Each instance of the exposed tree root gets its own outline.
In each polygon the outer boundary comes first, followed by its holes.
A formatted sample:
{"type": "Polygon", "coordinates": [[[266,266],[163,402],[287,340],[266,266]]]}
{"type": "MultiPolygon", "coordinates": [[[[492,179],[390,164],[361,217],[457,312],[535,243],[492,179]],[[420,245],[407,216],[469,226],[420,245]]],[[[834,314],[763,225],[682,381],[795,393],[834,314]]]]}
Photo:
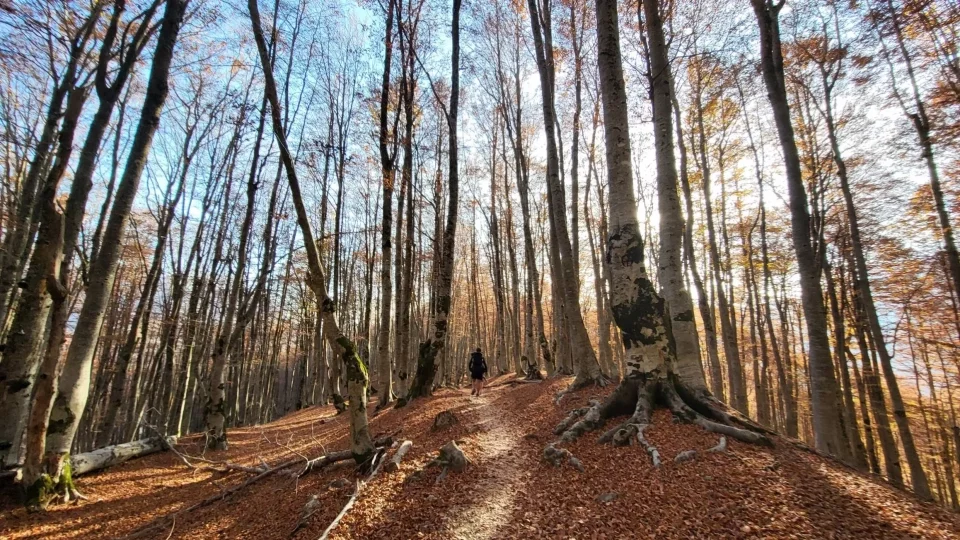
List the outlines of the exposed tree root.
{"type": "Polygon", "coordinates": [[[398,470],[400,463],[405,455],[413,445],[412,441],[407,440],[402,442],[392,458],[391,461],[386,464],[386,470],[389,472],[394,472],[398,470]]]}
{"type": "Polygon", "coordinates": [[[561,444],[571,443],[587,433],[600,429],[606,421],[612,418],[632,413],[628,419],[599,436],[598,442],[619,445],[631,445],[634,438],[650,455],[655,467],[661,462],[659,452],[644,436],[643,432],[651,422],[653,411],[656,405],[666,406],[678,421],[695,424],[708,431],[722,435],[721,442],[709,452],[722,452],[726,450],[726,436],[743,442],[765,446],[773,446],[772,440],[766,435],[772,432],[737,413],[704,392],[699,393],[687,391],[677,379],[672,377],[629,378],[622,380],[616,390],[602,403],[595,400],[587,407],[575,409],[553,430],[559,439],[549,444],[544,451],[544,458],[557,466],[565,460],[576,459],[567,450],[557,447],[561,444]]]}
{"type": "MultiPolygon", "coordinates": [[[[635,424],[630,426],[636,431],[636,438],[639,443],[651,457],[652,464],[655,468],[659,468],[662,463],[658,449],[647,440],[644,435],[644,430],[649,427],[647,424],[635,424]]],[[[631,439],[629,437],[633,432],[629,429],[625,428],[620,430],[614,435],[613,442],[616,445],[624,445],[629,444],[631,439]],[[623,437],[627,434],[627,438],[623,437]]]]}
{"type": "Polygon", "coordinates": [[[584,468],[582,464],[572,453],[565,449],[556,447],[554,443],[550,443],[544,450],[544,459],[557,467],[561,466],[564,462],[568,463],[580,472],[584,472],[584,468]]]}
{"type": "Polygon", "coordinates": [[[596,378],[585,378],[578,377],[566,388],[557,393],[554,400],[555,405],[559,405],[563,397],[566,395],[591,386],[595,386],[601,388],[606,387],[611,381],[604,375],[601,372],[596,378]]]}
{"type": "Polygon", "coordinates": [[[707,450],[707,452],[714,453],[726,453],[727,449],[727,439],[725,436],[721,436],[717,445],[707,450]]]}

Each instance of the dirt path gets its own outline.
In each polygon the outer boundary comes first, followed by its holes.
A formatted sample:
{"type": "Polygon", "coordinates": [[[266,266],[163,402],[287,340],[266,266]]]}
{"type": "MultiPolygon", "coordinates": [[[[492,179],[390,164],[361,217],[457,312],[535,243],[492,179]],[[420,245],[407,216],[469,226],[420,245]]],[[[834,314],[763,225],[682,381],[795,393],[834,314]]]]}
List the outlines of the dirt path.
{"type": "Polygon", "coordinates": [[[508,386],[487,389],[481,397],[470,397],[476,403],[475,410],[480,419],[478,423],[480,430],[472,441],[473,451],[470,457],[474,465],[480,469],[482,475],[474,490],[466,495],[470,499],[466,504],[455,507],[450,514],[447,522],[449,537],[459,539],[482,540],[503,537],[499,533],[512,517],[521,485],[530,474],[524,472],[529,457],[519,450],[519,443],[523,436],[522,429],[498,401],[508,386]]]}

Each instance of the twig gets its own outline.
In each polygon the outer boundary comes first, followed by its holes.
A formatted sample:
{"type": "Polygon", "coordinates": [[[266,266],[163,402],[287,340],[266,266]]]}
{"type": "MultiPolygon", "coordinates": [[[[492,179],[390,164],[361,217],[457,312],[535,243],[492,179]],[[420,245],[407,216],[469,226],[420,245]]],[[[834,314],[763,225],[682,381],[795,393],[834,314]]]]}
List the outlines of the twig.
{"type": "Polygon", "coordinates": [[[319,540],[325,540],[346,514],[354,505],[358,497],[363,486],[372,480],[379,471],[381,466],[385,460],[383,458],[387,450],[382,449],[373,457],[377,464],[366,481],[358,480],[353,494],[341,511],[323,533],[319,540]]]}
{"type": "Polygon", "coordinates": [[[173,521],[173,523],[170,531],[166,538],[166,540],[168,540],[171,538],[176,526],[176,519],[174,516],[173,521]]]}

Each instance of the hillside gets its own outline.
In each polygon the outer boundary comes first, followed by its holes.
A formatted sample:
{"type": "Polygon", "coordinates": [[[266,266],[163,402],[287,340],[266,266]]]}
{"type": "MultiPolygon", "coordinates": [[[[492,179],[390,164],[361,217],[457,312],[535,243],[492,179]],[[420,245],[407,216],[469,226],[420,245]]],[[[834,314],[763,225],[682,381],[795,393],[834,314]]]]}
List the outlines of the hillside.
{"type": "MultiPolygon", "coordinates": [[[[403,409],[386,411],[371,419],[374,434],[394,433],[415,443],[397,472],[379,471],[330,537],[335,538],[876,538],[950,538],[960,535],[960,518],[864,475],[778,440],[773,450],[731,442],[727,454],[704,453],[717,439],[695,427],[671,423],[668,413],[658,413],[646,436],[664,454],[664,466],[654,470],[646,453],[636,446],[616,448],[596,444],[595,437],[585,437],[569,447],[585,466],[583,474],[569,467],[555,468],[540,459],[542,449],[568,410],[610,390],[585,391],[565,398],[558,408],[552,398],[568,381],[513,385],[500,378],[478,399],[464,390],[444,389],[403,409]],[[437,484],[438,468],[423,469],[444,443],[455,438],[472,462],[464,474],[451,473],[437,484]],[[436,413],[452,409],[461,422],[446,430],[430,431],[436,413]],[[673,463],[677,452],[699,450],[693,462],[673,463]]],[[[182,510],[246,482],[256,475],[238,470],[217,473],[195,458],[193,470],[171,451],[126,463],[80,479],[80,488],[91,500],[75,505],[53,506],[48,513],[31,513],[6,502],[0,514],[0,537],[7,539],[68,538],[121,538],[134,534],[140,538],[289,538],[307,502],[316,494],[319,506],[293,538],[318,538],[353,492],[353,467],[341,464],[294,480],[289,473],[275,473],[193,511],[182,510]]],[[[304,460],[348,446],[348,423],[330,407],[316,407],[296,412],[268,425],[231,430],[231,449],[207,458],[247,466],[274,465],[302,455],[304,460]]],[[[182,440],[176,450],[189,457],[198,454],[196,437],[182,440]]]]}

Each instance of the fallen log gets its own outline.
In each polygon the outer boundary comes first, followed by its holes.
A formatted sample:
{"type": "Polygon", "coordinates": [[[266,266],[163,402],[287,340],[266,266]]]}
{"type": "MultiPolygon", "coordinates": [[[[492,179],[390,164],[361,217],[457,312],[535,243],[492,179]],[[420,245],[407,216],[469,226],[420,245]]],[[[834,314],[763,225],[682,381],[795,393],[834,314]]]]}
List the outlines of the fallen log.
{"type": "Polygon", "coordinates": [[[103,469],[122,463],[131,459],[141,457],[167,449],[176,444],[177,437],[171,436],[165,438],[157,437],[152,437],[126,443],[109,446],[88,452],[71,456],[70,461],[73,476],[81,475],[103,469]]]}

